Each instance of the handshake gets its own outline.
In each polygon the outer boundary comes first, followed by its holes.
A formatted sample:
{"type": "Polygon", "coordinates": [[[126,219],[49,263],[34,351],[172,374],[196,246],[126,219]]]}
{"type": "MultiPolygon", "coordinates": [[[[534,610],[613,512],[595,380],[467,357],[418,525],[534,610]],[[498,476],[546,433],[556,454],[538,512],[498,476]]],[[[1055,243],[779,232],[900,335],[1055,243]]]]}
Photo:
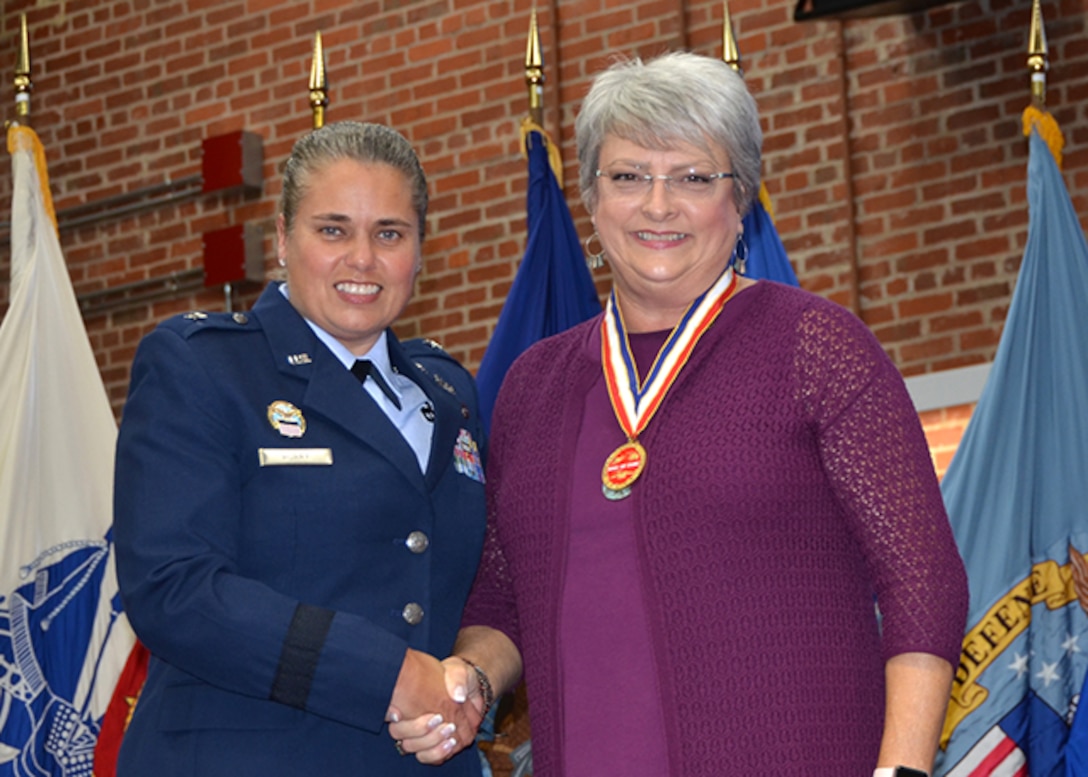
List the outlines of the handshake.
{"type": "Polygon", "coordinates": [[[442,661],[426,653],[408,649],[401,668],[386,717],[395,746],[402,755],[413,755],[423,764],[440,764],[471,744],[493,701],[493,693],[486,674],[467,659],[454,655],[442,661]]]}

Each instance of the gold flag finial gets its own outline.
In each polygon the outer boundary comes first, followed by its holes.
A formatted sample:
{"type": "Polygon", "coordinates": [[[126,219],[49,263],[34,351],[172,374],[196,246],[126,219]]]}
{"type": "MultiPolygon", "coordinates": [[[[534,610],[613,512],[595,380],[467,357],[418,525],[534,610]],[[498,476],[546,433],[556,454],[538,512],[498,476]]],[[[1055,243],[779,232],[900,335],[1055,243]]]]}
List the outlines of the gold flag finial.
{"type": "Polygon", "coordinates": [[[741,58],[732,26],[728,5],[726,2],[723,2],[722,45],[722,59],[727,64],[736,72],[743,75],[743,70],[741,66],[741,58]]]}
{"type": "Polygon", "coordinates": [[[32,83],[30,77],[30,65],[29,40],[26,16],[23,12],[20,17],[19,47],[15,71],[14,82],[17,120],[26,120],[30,113],[30,93],[32,89],[32,83]]]}
{"type": "Polygon", "coordinates": [[[1048,68],[1048,51],[1040,4],[1040,0],[1033,0],[1029,37],[1027,65],[1031,75],[1031,102],[1022,115],[1023,134],[1028,137],[1034,129],[1038,132],[1049,148],[1060,170],[1064,145],[1064,137],[1056,120],[1046,107],[1046,72],[1048,68]]]}
{"type": "Polygon", "coordinates": [[[325,109],[328,103],[326,68],[326,63],[322,40],[321,31],[315,31],[312,59],[309,81],[309,101],[313,117],[313,129],[319,129],[325,125],[325,109]]]}
{"type": "Polygon", "coordinates": [[[1027,66],[1031,74],[1031,86],[1033,103],[1042,108],[1046,101],[1046,72],[1048,68],[1048,52],[1044,25],[1042,19],[1040,0],[1033,0],[1029,36],[1027,66]]]}
{"type": "Polygon", "coordinates": [[[543,87],[544,77],[542,49],[537,21],[537,16],[535,6],[531,13],[530,27],[526,46],[525,69],[525,78],[529,94],[529,115],[536,124],[542,125],[543,103],[543,87]]]}
{"type": "Polygon", "coordinates": [[[535,6],[531,13],[529,34],[527,39],[525,63],[525,78],[529,93],[529,114],[523,118],[520,129],[522,154],[527,156],[529,135],[535,132],[539,134],[546,146],[550,166],[561,190],[563,185],[562,159],[558,148],[551,140],[543,126],[543,95],[544,67],[541,42],[535,6]]]}

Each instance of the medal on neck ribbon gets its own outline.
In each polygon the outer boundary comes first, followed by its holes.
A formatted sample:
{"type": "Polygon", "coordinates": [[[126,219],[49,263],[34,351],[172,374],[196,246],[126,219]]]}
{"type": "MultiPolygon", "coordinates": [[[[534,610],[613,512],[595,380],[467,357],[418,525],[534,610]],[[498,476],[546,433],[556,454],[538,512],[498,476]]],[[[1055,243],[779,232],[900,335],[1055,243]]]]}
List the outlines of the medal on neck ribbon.
{"type": "Polygon", "coordinates": [[[691,303],[660,349],[644,382],[640,381],[614,291],[610,295],[601,325],[602,365],[609,398],[617,420],[628,439],[608,456],[602,470],[602,493],[610,500],[623,499],[631,493],[631,486],[646,468],[647,455],[638,438],[656,412],[700,339],[717,317],[736,288],[736,276],[730,266],[709,289],[691,303]]]}

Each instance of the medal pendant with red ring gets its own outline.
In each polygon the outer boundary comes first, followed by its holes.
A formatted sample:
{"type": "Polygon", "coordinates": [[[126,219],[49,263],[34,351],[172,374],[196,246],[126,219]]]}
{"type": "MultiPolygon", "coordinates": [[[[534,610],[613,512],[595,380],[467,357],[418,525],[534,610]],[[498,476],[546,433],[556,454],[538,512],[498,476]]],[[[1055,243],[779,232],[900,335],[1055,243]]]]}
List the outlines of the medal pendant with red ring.
{"type": "Polygon", "coordinates": [[[630,440],[613,451],[606,460],[602,472],[602,491],[605,497],[611,500],[618,500],[627,497],[630,493],[630,485],[641,475],[646,463],[646,452],[642,445],[636,440],[630,440]]]}

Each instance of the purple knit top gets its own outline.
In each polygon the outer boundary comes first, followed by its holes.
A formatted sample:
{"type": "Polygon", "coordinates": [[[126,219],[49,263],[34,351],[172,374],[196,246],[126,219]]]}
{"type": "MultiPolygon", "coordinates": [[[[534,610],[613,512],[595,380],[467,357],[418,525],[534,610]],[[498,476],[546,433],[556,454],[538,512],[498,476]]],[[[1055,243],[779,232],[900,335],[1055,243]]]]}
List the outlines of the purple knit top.
{"type": "MultiPolygon", "coordinates": [[[[629,496],[638,562],[632,593],[641,595],[654,677],[630,676],[631,683],[650,683],[658,697],[670,773],[678,777],[730,774],[829,774],[868,777],[875,765],[883,723],[883,663],[902,652],[925,651],[956,662],[967,606],[966,578],[946,517],[920,425],[900,375],[866,327],[845,309],[798,289],[762,281],[734,297],[704,337],[642,437],[648,466],[629,496]]],[[[529,696],[535,775],[563,775],[566,701],[559,662],[562,606],[571,535],[573,500],[573,467],[588,394],[601,373],[599,318],[535,345],[510,369],[495,407],[488,468],[489,526],[483,559],[463,622],[502,629],[522,650],[529,696]]],[[[596,703],[600,690],[587,683],[578,701],[607,715],[596,703]]]]}

